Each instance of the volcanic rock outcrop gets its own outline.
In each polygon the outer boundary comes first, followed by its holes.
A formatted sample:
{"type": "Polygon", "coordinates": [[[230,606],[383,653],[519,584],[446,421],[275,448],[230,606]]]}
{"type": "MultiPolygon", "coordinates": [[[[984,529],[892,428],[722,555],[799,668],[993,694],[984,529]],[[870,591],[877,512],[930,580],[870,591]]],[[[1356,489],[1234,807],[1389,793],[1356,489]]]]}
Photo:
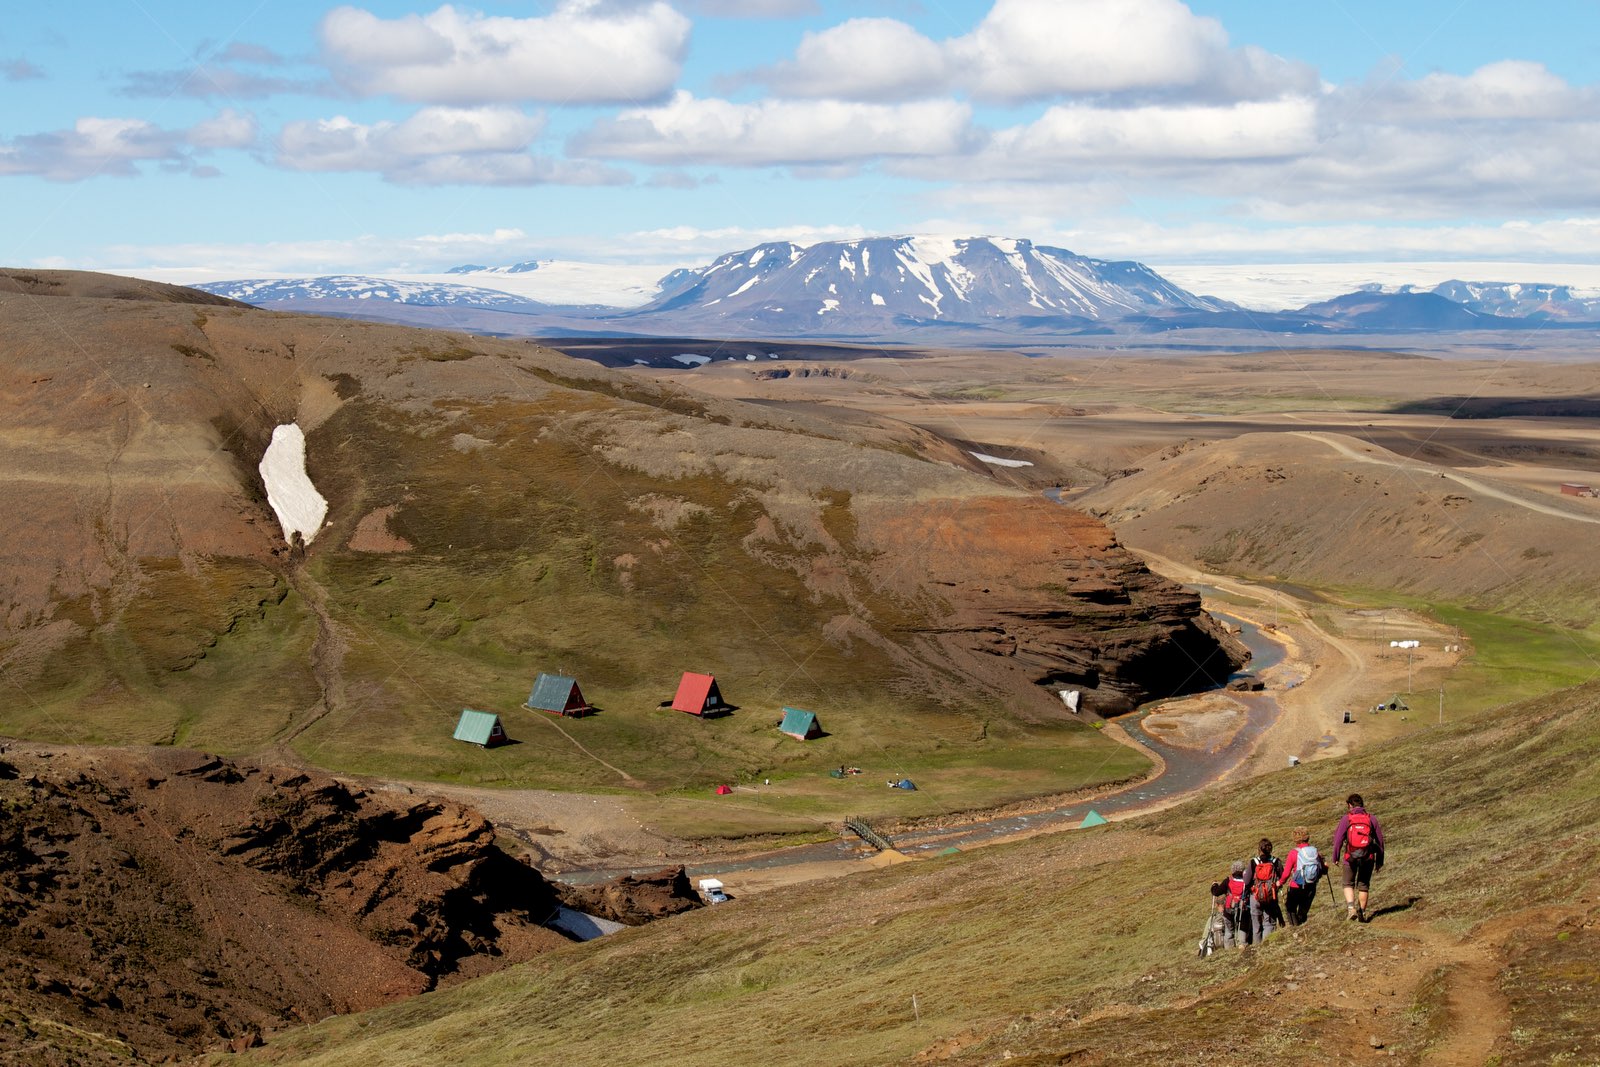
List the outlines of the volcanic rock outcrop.
{"type": "Polygon", "coordinates": [[[471,808],[400,793],[362,791],[320,775],[171,749],[128,751],[52,749],[12,744],[0,758],[0,1056],[28,1047],[30,1033],[76,1034],[77,1063],[126,1062],[130,1052],[151,1059],[226,1043],[249,1043],[264,1031],[376,1005],[427,990],[442,980],[487,973],[568,942],[539,924],[557,909],[556,893],[535,870],[495,848],[493,828],[471,808]]]}
{"type": "Polygon", "coordinates": [[[1080,512],[1043,501],[986,499],[875,516],[863,524],[868,541],[893,556],[912,546],[924,546],[927,582],[940,589],[949,609],[941,624],[924,635],[971,675],[993,682],[1012,674],[1045,691],[1043,705],[1059,713],[1058,689],[1080,689],[1083,709],[1101,715],[1124,713],[1145,700],[1215,688],[1248,659],[1248,652],[1200,609],[1200,596],[1150,572],[1104,524],[1080,512]]]}

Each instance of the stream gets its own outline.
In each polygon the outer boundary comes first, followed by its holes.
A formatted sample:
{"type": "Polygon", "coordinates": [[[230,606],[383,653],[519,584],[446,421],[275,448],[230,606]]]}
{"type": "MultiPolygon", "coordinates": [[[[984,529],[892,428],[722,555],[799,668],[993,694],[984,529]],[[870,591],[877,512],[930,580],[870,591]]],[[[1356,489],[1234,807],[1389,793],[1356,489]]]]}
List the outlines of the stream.
{"type": "MultiPolygon", "coordinates": [[[[1058,807],[947,826],[932,825],[892,835],[895,849],[910,856],[974,847],[1025,832],[1075,828],[1092,809],[1104,816],[1131,811],[1188,794],[1238,768],[1250,754],[1255,739],[1274,722],[1280,710],[1276,697],[1267,692],[1228,694],[1246,709],[1247,720],[1228,744],[1210,752],[1163,744],[1143,729],[1143,720],[1166,702],[1154,701],[1116,720],[1134,740],[1160,755],[1167,767],[1158,777],[1087,799],[1072,800],[1058,807]]],[[[691,878],[777,868],[794,864],[859,859],[872,855],[874,850],[852,837],[834,841],[789,847],[759,855],[685,866],[691,878]]],[[[1212,616],[1240,628],[1239,636],[1252,654],[1249,673],[1256,673],[1283,662],[1287,649],[1254,625],[1220,611],[1211,611],[1212,616]]],[[[658,871],[668,862],[638,867],[567,871],[548,877],[573,884],[595,884],[623,875],[658,871]]]]}

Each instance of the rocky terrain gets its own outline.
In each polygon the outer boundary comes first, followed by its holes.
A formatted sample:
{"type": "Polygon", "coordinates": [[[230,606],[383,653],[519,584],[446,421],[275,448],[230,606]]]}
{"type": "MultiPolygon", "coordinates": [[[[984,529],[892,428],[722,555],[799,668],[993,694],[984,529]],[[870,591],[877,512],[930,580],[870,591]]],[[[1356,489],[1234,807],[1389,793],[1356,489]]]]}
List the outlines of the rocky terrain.
{"type": "Polygon", "coordinates": [[[258,1040],[260,1033],[413,995],[444,981],[487,972],[567,943],[539,925],[553,913],[559,898],[536,871],[495,848],[493,828],[471,809],[397,793],[372,793],[315,773],[176,750],[77,750],[11,744],[0,757],[0,899],[6,921],[0,925],[0,1049],[11,1058],[37,1048],[37,1062],[121,1062],[130,1050],[147,1059],[258,1040]]]}
{"type": "Polygon", "coordinates": [[[498,848],[494,828],[474,809],[397,789],[369,789],[313,771],[168,748],[117,750],[48,747],[11,742],[0,757],[0,1061],[45,1063],[125,1062],[129,1052],[149,1061],[219,1046],[244,1047],[277,1029],[372,1007],[459,980],[488,973],[571,943],[544,925],[562,905],[634,926],[693,908],[700,903],[680,868],[580,889],[547,882],[538,871],[498,848]]]}

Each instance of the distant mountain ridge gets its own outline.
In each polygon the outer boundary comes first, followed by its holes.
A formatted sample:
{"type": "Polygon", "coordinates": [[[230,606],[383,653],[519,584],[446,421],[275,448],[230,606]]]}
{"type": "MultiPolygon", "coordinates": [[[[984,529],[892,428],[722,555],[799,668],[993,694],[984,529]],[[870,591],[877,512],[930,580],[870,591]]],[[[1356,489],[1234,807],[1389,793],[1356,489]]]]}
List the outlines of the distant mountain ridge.
{"type": "MultiPolygon", "coordinates": [[[[1431,292],[1460,304],[1480,314],[1504,317],[1542,317],[1591,321],[1600,319],[1600,297],[1585,298],[1575,295],[1570,286],[1541,283],[1475,282],[1449,280],[1434,287],[1431,292]]],[[[1401,291],[1410,291],[1412,287],[1406,286],[1401,291]]]]}
{"type": "Polygon", "coordinates": [[[1140,263],[1103,261],[1015,238],[900,236],[820,243],[807,247],[778,241],[722,256],[703,268],[675,271],[662,279],[662,293],[655,301],[629,314],[630,320],[670,315],[699,330],[721,324],[788,332],[876,332],[926,323],[988,325],[1007,320],[1062,319],[1088,324],[1175,310],[1222,312],[1237,309],[1232,303],[1188,293],[1140,263]]]}
{"type": "Polygon", "coordinates": [[[618,335],[836,340],[999,341],[1114,334],[1135,335],[1191,330],[1318,335],[1532,329],[1600,325],[1600,298],[1577,295],[1566,285],[1451,280],[1431,288],[1369,286],[1294,310],[1262,312],[1181,288],[1140,262],[1099,260],[1024,239],[981,236],[889,236],[803,245],[779,241],[724,254],[703,266],[671,270],[655,283],[629,286],[645,303],[627,307],[541,301],[507,291],[547,272],[571,293],[581,292],[586,267],[565,261],[531,260],[500,266],[461,263],[446,274],[487,281],[484,286],[353,275],[208,283],[196,288],[252,303],[426,326],[423,308],[456,309],[449,325],[483,332],[550,336],[612,332],[618,335]]]}
{"type": "Polygon", "coordinates": [[[329,275],[286,279],[250,279],[198,284],[191,288],[256,305],[311,300],[367,300],[414,305],[476,307],[527,313],[545,310],[547,305],[495,289],[449,284],[429,284],[358,275],[329,275]]]}

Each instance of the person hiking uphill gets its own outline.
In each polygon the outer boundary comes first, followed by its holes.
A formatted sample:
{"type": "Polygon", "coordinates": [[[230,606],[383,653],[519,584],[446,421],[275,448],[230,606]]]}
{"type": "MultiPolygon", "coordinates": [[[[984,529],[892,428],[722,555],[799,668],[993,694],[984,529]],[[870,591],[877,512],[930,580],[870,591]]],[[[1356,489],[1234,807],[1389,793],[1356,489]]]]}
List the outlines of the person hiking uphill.
{"type": "Polygon", "coordinates": [[[1383,832],[1378,820],[1365,810],[1363,798],[1353,792],[1347,799],[1347,812],[1339,821],[1333,839],[1332,862],[1341,865],[1348,920],[1367,922],[1366,912],[1372,875],[1383,867],[1385,849],[1383,832]]]}
{"type": "Polygon", "coordinates": [[[1278,896],[1278,887],[1283,878],[1284,871],[1282,861],[1272,856],[1272,842],[1263,837],[1259,842],[1257,856],[1248,864],[1248,890],[1252,943],[1258,945],[1264,942],[1283,921],[1278,896]]]}
{"type": "Polygon", "coordinates": [[[1302,925],[1308,917],[1318,882],[1327,869],[1316,847],[1309,844],[1309,830],[1298,827],[1294,832],[1294,846],[1287,854],[1279,887],[1282,892],[1282,905],[1287,924],[1292,927],[1302,925]]]}

